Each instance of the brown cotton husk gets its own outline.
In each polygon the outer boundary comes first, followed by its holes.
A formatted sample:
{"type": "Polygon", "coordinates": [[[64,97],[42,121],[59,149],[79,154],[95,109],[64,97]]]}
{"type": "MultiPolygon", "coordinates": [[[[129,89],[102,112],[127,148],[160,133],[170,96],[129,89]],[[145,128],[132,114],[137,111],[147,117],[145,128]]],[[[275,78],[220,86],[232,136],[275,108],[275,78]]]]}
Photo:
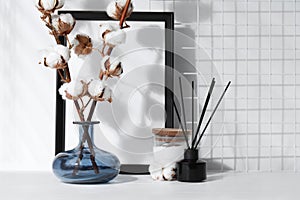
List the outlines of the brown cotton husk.
{"type": "Polygon", "coordinates": [[[99,76],[100,80],[103,80],[104,76],[106,76],[106,78],[119,77],[123,72],[123,70],[121,62],[119,62],[117,66],[113,69],[111,69],[111,66],[110,59],[107,59],[104,64],[105,70],[103,69],[100,70],[99,76]]]}
{"type": "Polygon", "coordinates": [[[103,102],[104,101],[108,101],[110,104],[112,101],[111,95],[109,98],[105,98],[104,95],[106,88],[105,88],[100,92],[102,93],[97,94],[99,95],[93,96],[89,94],[88,95],[89,97],[95,101],[103,102]]]}
{"type": "Polygon", "coordinates": [[[58,34],[63,36],[68,34],[72,31],[74,27],[76,22],[75,22],[72,24],[66,23],[62,21],[61,20],[60,18],[58,21],[58,28],[57,32],[58,34]]]}
{"type": "Polygon", "coordinates": [[[100,73],[99,76],[100,80],[103,80],[104,76],[108,76],[110,74],[108,73],[110,68],[111,62],[110,64],[110,59],[108,56],[108,59],[104,62],[104,66],[105,70],[104,69],[100,69],[100,73]]]}
{"type": "Polygon", "coordinates": [[[107,69],[105,75],[108,77],[118,77],[123,73],[123,69],[121,63],[121,62],[114,68],[116,69],[110,69],[110,66],[108,71],[107,69]]]}
{"type": "Polygon", "coordinates": [[[75,46],[74,50],[75,54],[80,55],[87,55],[91,53],[92,51],[92,49],[93,45],[90,37],[88,36],[78,34],[75,39],[78,41],[78,45],[75,46]]]}
{"type": "Polygon", "coordinates": [[[106,30],[104,33],[103,31],[102,38],[105,39],[105,36],[106,34],[111,32],[111,30],[106,30]]]}
{"type": "Polygon", "coordinates": [[[106,70],[109,70],[110,68],[111,63],[110,62],[110,58],[109,58],[104,62],[104,66],[106,70]]]}
{"type": "Polygon", "coordinates": [[[119,76],[123,73],[123,69],[121,63],[121,61],[116,67],[114,70],[112,70],[110,74],[113,76],[119,76]]]}
{"type": "Polygon", "coordinates": [[[105,73],[105,71],[101,69],[99,75],[99,79],[102,80],[103,80],[105,73]]]}

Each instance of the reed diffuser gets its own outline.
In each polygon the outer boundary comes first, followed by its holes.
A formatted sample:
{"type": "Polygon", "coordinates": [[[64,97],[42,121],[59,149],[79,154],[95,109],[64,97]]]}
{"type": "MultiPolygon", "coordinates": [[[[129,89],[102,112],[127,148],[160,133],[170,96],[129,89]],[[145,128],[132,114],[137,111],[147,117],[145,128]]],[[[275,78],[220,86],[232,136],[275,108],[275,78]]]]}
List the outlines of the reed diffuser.
{"type": "Polygon", "coordinates": [[[215,78],[212,79],[204,104],[199,120],[196,131],[194,128],[194,81],[192,81],[192,137],[190,143],[187,136],[187,129],[185,113],[185,108],[183,100],[183,95],[181,79],[179,76],[179,81],[181,100],[181,109],[183,113],[183,122],[182,120],[175,102],[173,98],[173,106],[175,110],[180,126],[185,137],[187,147],[184,153],[184,159],[176,163],[177,173],[176,173],[178,181],[187,182],[200,182],[206,179],[206,162],[202,160],[199,160],[198,151],[198,147],[213,117],[225,94],[231,83],[231,81],[229,81],[218,101],[211,114],[204,128],[200,131],[201,127],[206,111],[210,98],[212,94],[215,83],[215,78]]]}

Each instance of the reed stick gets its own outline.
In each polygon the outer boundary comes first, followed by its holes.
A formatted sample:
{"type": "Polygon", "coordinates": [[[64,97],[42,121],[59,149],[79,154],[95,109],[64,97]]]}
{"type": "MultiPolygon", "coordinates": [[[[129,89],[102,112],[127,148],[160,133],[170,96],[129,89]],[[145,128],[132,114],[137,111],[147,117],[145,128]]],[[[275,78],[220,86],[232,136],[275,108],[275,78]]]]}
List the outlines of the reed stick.
{"type": "Polygon", "coordinates": [[[215,83],[215,78],[213,78],[208,92],[207,95],[204,106],[201,113],[201,116],[200,116],[197,128],[195,137],[193,139],[192,144],[192,148],[194,148],[199,134],[200,128],[204,118],[204,116],[206,112],[207,107],[212,93],[215,83]]]}
{"type": "Polygon", "coordinates": [[[196,149],[199,144],[207,128],[210,123],[210,122],[216,111],[224,96],[231,83],[231,81],[229,81],[219,100],[218,101],[218,102],[213,111],[207,123],[206,124],[206,125],[201,134],[195,146],[196,149]]]}
{"type": "Polygon", "coordinates": [[[123,11],[121,15],[121,16],[120,20],[119,25],[121,29],[125,28],[123,26],[124,21],[125,23],[127,13],[130,5],[131,4],[131,0],[127,0],[123,11]]]}
{"type": "Polygon", "coordinates": [[[190,149],[190,147],[186,133],[183,126],[181,118],[178,111],[177,107],[173,98],[172,99],[173,107],[175,108],[176,114],[181,127],[182,131],[184,135],[184,136],[188,149],[190,149]]]}
{"type": "Polygon", "coordinates": [[[193,140],[194,136],[194,81],[192,81],[192,135],[191,140],[193,140]]]}
{"type": "Polygon", "coordinates": [[[181,101],[181,105],[183,114],[183,118],[185,127],[184,126],[186,132],[187,130],[187,126],[186,122],[185,109],[183,97],[183,93],[182,86],[181,77],[179,77],[179,83],[180,89],[181,101]]]}

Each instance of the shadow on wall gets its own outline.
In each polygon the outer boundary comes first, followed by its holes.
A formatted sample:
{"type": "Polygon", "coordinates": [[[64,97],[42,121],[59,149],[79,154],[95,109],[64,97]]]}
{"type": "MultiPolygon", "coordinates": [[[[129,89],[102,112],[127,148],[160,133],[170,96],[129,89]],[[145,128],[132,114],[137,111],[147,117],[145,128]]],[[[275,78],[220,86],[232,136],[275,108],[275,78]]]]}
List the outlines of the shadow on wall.
{"type": "MultiPolygon", "coordinates": [[[[199,21],[204,21],[209,18],[211,9],[210,9],[208,4],[206,4],[199,2],[199,5],[197,5],[197,1],[193,1],[189,2],[175,2],[175,6],[174,8],[176,25],[175,26],[175,31],[185,35],[186,36],[192,39],[188,40],[178,34],[175,34],[174,42],[175,41],[174,47],[176,52],[174,56],[175,69],[182,74],[189,73],[189,75],[183,75],[188,82],[188,84],[183,84],[183,91],[190,91],[192,80],[196,83],[199,82],[199,75],[193,73],[197,72],[198,67],[196,65],[197,50],[190,47],[198,47],[196,39],[197,32],[196,31],[195,25],[189,25],[184,23],[193,23],[197,22],[197,6],[199,6],[199,21]]],[[[191,107],[191,101],[186,101],[186,107],[189,108],[191,107]]],[[[200,103],[199,106],[195,106],[195,109],[201,111],[202,109],[200,103]]],[[[169,5],[169,10],[173,10],[173,5],[169,5]]],[[[190,114],[186,113],[188,117],[187,121],[190,121],[190,114]]],[[[175,125],[179,126],[177,119],[175,119],[175,125]]],[[[197,98],[198,94],[196,89],[195,94],[197,98]]],[[[191,124],[189,124],[188,128],[191,128],[191,124]]],[[[175,86],[177,81],[179,80],[175,80],[175,86]]],[[[178,94],[178,91],[176,91],[174,92],[178,94]]],[[[178,87],[174,87],[177,89],[178,90],[178,87]]]]}
{"type": "MultiPolygon", "coordinates": [[[[212,10],[209,4],[198,1],[198,5],[196,1],[192,1],[190,2],[176,2],[175,9],[175,18],[176,22],[175,27],[175,31],[183,34],[192,39],[190,40],[183,39],[179,34],[175,34],[175,52],[181,52],[174,55],[175,57],[175,69],[183,75],[187,81],[187,83],[183,85],[183,91],[189,91],[191,86],[192,81],[201,85],[208,84],[211,78],[210,74],[218,74],[212,62],[202,63],[197,65],[196,59],[200,57],[210,59],[210,56],[206,55],[206,50],[201,48],[197,42],[198,29],[196,27],[198,22],[209,22],[212,15],[211,10],[212,10]],[[197,17],[197,5],[199,8],[199,14],[197,17]],[[192,74],[196,72],[201,74],[192,74]],[[189,24],[193,22],[193,25],[189,24]],[[198,48],[191,48],[196,47],[198,48]]],[[[205,159],[207,163],[207,170],[213,172],[218,171],[222,171],[224,172],[234,170],[226,164],[217,161],[213,158],[205,159]]],[[[222,128],[215,125],[214,132],[209,131],[208,141],[202,141],[205,143],[209,143],[209,139],[215,138],[215,136],[211,137],[215,133],[220,133],[216,130],[222,131],[222,128]]],[[[222,122],[225,114],[219,111],[214,118],[214,121],[222,122]]],[[[198,105],[195,105],[195,109],[201,114],[203,103],[198,101],[198,105]]],[[[204,92],[206,95],[206,88],[200,87],[201,98],[204,97],[204,92]]],[[[220,88],[215,88],[214,99],[220,94],[220,88]]],[[[186,111],[187,121],[192,121],[189,114],[191,110],[186,111]]],[[[191,101],[185,101],[186,108],[191,108],[191,101]]],[[[222,84],[220,77],[216,77],[217,81],[222,84]]],[[[195,90],[196,96],[200,97],[197,90],[195,90]]],[[[178,122],[175,117],[175,123],[178,127],[178,122]]],[[[172,6],[170,5],[168,10],[172,10],[172,6]]],[[[191,124],[188,124],[188,128],[191,129],[191,124]]],[[[189,95],[191,93],[186,93],[185,96],[189,95]]],[[[179,81],[175,79],[175,84],[179,81]]],[[[178,86],[174,88],[178,91],[178,86]]],[[[175,93],[179,94],[176,90],[175,93]]]]}
{"type": "MultiPolygon", "coordinates": [[[[188,1],[184,1],[178,2],[178,0],[175,4],[175,11],[174,9],[175,14],[175,18],[176,22],[183,23],[190,23],[197,22],[197,6],[199,6],[199,21],[201,22],[207,20],[208,20],[211,15],[211,12],[210,5],[202,2],[200,1],[198,1],[199,5],[197,5],[197,1],[192,1],[186,2],[188,1]]],[[[172,10],[173,6],[169,5],[169,10],[172,10]]]]}
{"type": "Polygon", "coordinates": [[[225,172],[233,170],[233,169],[223,163],[215,161],[214,159],[202,159],[205,160],[207,163],[207,171],[213,171],[211,172],[217,171],[221,171],[225,172]]]}

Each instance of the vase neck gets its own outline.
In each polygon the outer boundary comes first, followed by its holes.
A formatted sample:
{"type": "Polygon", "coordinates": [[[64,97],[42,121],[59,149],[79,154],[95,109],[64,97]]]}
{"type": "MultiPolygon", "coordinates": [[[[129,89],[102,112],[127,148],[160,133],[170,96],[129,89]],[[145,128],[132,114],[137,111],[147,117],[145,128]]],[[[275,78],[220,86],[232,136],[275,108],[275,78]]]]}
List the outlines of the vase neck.
{"type": "Polygon", "coordinates": [[[95,122],[74,122],[74,124],[77,124],[79,129],[79,146],[83,145],[83,147],[88,147],[90,143],[91,144],[94,145],[94,126],[95,122]]]}

